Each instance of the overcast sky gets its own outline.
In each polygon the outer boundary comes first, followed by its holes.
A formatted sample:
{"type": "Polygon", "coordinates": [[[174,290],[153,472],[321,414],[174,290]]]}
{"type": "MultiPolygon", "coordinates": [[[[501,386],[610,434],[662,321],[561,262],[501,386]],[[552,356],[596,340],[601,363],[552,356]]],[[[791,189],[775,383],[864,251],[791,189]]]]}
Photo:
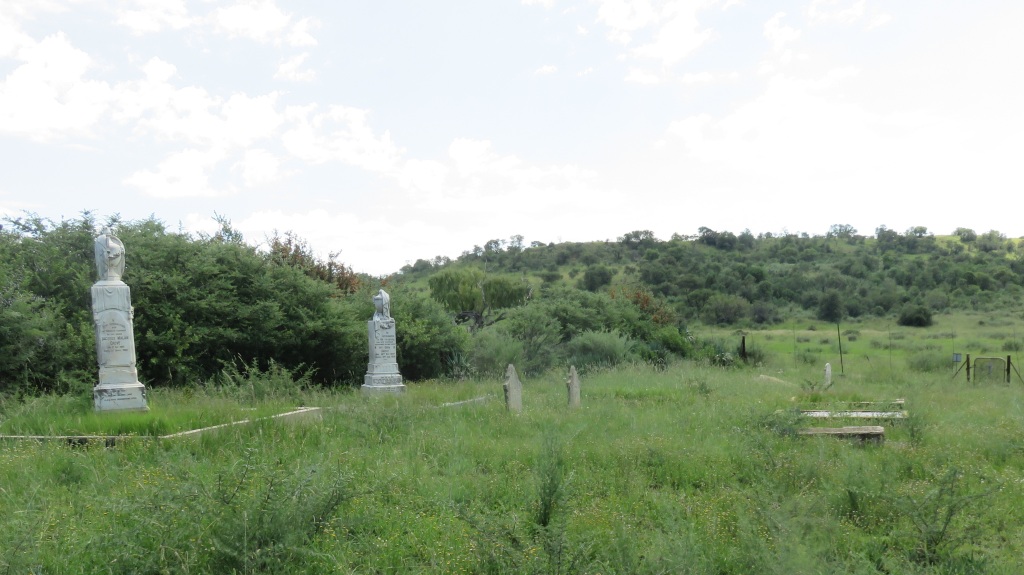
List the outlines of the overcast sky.
{"type": "Polygon", "coordinates": [[[1024,1],[858,0],[503,0],[421,1],[1,0],[0,13],[0,214],[17,217],[29,211],[51,219],[76,218],[83,210],[135,220],[153,215],[173,230],[212,231],[219,213],[256,245],[274,231],[294,231],[322,253],[341,250],[341,260],[361,272],[384,275],[420,258],[457,255],[489,240],[523,235],[527,243],[613,239],[633,230],[652,230],[661,240],[705,226],[720,231],[826,233],[832,224],[850,224],[867,236],[883,225],[901,232],[916,225],[944,235],[960,226],[1024,236],[1021,206],[1024,176],[1024,1]]]}

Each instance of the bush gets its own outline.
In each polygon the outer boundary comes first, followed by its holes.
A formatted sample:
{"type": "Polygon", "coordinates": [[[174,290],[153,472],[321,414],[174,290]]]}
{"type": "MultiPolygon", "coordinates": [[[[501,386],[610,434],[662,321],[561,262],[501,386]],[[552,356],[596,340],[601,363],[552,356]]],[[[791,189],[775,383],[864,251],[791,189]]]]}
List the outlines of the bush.
{"type": "MultiPolygon", "coordinates": [[[[442,305],[430,298],[406,289],[397,288],[392,294],[392,311],[397,327],[397,360],[404,377],[411,380],[422,380],[452,375],[451,370],[455,363],[454,358],[463,354],[467,348],[469,338],[465,329],[454,324],[442,305]]],[[[367,316],[364,321],[369,320],[371,316],[367,316]]],[[[359,326],[366,325],[359,321],[359,326]]]]}
{"type": "Polygon", "coordinates": [[[919,353],[909,357],[907,361],[908,367],[914,371],[925,372],[933,372],[947,370],[951,367],[947,357],[942,355],[931,353],[919,353]]]}
{"type": "Polygon", "coordinates": [[[557,356],[561,342],[560,324],[557,319],[540,306],[534,305],[526,305],[510,311],[507,319],[498,326],[499,330],[521,343],[522,354],[517,365],[521,373],[534,374],[544,371],[553,365],[557,356]]]}
{"type": "Polygon", "coordinates": [[[616,332],[600,332],[588,331],[581,334],[566,344],[566,353],[569,363],[580,369],[591,367],[608,367],[616,365],[628,359],[630,355],[630,342],[628,338],[616,332]]]}
{"type": "Polygon", "coordinates": [[[928,327],[933,324],[932,313],[928,307],[918,304],[908,304],[901,312],[897,321],[898,325],[912,327],[928,327]]]}
{"type": "Polygon", "coordinates": [[[735,323],[748,315],[749,303],[744,297],[734,295],[717,293],[709,298],[702,311],[702,317],[704,321],[710,324],[730,324],[735,323]]]}
{"type": "Polygon", "coordinates": [[[472,371],[480,377],[489,378],[502,378],[508,365],[518,363],[523,356],[523,344],[508,334],[491,327],[475,333],[472,341],[469,362],[472,371]]]}
{"type": "Polygon", "coordinates": [[[693,355],[694,349],[693,338],[688,333],[684,335],[678,328],[672,327],[664,327],[654,332],[652,340],[663,347],[668,351],[681,357],[689,357],[693,355]]]}

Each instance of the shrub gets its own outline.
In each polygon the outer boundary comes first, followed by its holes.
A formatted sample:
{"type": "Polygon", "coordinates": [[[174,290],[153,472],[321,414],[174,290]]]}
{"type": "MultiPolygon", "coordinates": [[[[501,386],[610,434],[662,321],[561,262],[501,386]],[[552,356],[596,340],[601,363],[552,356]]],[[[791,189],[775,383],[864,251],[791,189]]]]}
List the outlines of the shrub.
{"type": "Polygon", "coordinates": [[[523,344],[511,336],[492,327],[480,331],[475,334],[472,341],[469,362],[471,368],[478,376],[488,378],[501,378],[510,363],[516,364],[523,356],[523,344]]]}
{"type": "Polygon", "coordinates": [[[577,366],[577,368],[614,366],[626,360],[630,355],[630,344],[629,339],[616,332],[600,332],[588,331],[581,334],[566,344],[566,355],[570,364],[577,366]]]}
{"type": "Polygon", "coordinates": [[[946,356],[932,353],[919,353],[909,357],[907,361],[909,368],[915,371],[924,372],[932,372],[946,370],[950,367],[946,356]]]}
{"type": "Polygon", "coordinates": [[[522,355],[517,366],[522,373],[535,374],[544,371],[553,365],[560,346],[560,322],[545,309],[536,305],[526,305],[510,311],[507,319],[498,326],[499,330],[521,343],[522,355]]]}
{"type": "Polygon", "coordinates": [[[902,326],[915,327],[926,327],[931,326],[933,322],[931,310],[926,306],[918,304],[909,304],[903,308],[896,323],[902,326]]]}
{"type": "Polygon", "coordinates": [[[681,333],[679,329],[674,327],[663,327],[653,334],[653,341],[659,344],[668,351],[681,357],[689,357],[693,355],[694,350],[693,337],[688,334],[681,333]]]}

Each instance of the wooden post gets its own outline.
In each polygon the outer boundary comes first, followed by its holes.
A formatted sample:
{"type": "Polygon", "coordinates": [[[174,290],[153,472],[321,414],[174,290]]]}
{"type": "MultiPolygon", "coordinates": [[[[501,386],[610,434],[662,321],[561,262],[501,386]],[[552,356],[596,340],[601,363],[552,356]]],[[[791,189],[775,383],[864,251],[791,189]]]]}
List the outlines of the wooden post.
{"type": "Polygon", "coordinates": [[[845,374],[843,356],[842,343],[839,323],[837,321],[837,334],[839,350],[841,362],[841,374],[845,374]]]}
{"type": "Polygon", "coordinates": [[[741,337],[740,356],[743,361],[747,361],[747,356],[745,340],[745,335],[741,337]]]}
{"type": "Polygon", "coordinates": [[[966,354],[966,368],[967,382],[970,383],[971,379],[971,369],[972,371],[971,365],[970,354],[966,354]]]}
{"type": "Polygon", "coordinates": [[[1005,382],[1010,384],[1011,378],[1011,355],[1007,355],[1006,361],[1005,382]]]}

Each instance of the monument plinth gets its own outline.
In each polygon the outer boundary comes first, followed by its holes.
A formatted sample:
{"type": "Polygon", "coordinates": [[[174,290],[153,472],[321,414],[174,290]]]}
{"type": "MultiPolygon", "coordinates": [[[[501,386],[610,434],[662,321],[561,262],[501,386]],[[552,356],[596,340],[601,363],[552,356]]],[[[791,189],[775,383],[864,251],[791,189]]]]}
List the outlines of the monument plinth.
{"type": "Polygon", "coordinates": [[[133,327],[134,311],[131,304],[130,287],[120,280],[124,270],[124,246],[109,230],[105,230],[95,240],[96,263],[99,279],[92,287],[91,293],[99,375],[98,383],[93,390],[95,411],[110,411],[125,410],[148,411],[145,386],[138,381],[133,327]]]}
{"type": "Polygon", "coordinates": [[[373,298],[376,310],[372,319],[368,322],[368,333],[369,353],[368,370],[364,377],[364,383],[361,388],[365,392],[402,392],[406,389],[398,368],[397,355],[396,322],[390,315],[390,297],[384,290],[380,290],[373,298]]]}

